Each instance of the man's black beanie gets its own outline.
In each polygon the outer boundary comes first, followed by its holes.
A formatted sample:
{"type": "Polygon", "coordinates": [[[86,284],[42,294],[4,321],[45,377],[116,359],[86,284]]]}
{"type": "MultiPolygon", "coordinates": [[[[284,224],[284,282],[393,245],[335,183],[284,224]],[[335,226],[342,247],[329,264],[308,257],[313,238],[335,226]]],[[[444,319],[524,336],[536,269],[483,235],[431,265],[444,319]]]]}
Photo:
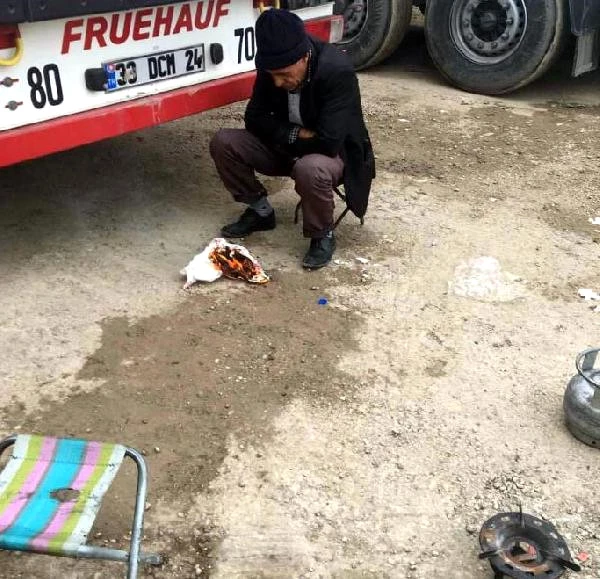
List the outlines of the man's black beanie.
{"type": "Polygon", "coordinates": [[[284,68],[299,61],[310,49],[310,43],[302,19],[295,14],[286,10],[278,9],[268,9],[261,14],[257,20],[256,25],[257,52],[255,60],[255,67],[260,70],[275,70],[284,68]]]}

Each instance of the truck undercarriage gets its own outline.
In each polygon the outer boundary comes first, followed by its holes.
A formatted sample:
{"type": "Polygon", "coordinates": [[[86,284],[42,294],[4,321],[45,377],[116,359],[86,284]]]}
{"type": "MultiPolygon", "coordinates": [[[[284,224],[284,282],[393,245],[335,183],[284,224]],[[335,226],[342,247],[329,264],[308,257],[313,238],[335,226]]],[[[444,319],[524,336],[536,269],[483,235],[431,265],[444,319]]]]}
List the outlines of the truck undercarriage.
{"type": "Polygon", "coordinates": [[[412,6],[420,9],[425,15],[425,33],[429,52],[438,69],[453,84],[468,91],[490,94],[500,94],[514,91],[538,78],[548,70],[568,45],[571,37],[576,38],[573,62],[573,77],[598,68],[600,16],[600,2],[594,0],[336,0],[335,13],[344,15],[345,23],[344,46],[358,69],[367,68],[377,64],[398,48],[411,21],[412,6]]]}

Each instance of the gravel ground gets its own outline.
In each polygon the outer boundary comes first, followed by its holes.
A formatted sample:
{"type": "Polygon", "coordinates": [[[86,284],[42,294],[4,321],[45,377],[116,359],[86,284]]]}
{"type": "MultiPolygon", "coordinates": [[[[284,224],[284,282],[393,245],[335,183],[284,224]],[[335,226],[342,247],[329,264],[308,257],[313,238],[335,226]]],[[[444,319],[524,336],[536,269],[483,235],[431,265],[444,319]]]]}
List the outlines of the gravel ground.
{"type": "MultiPolygon", "coordinates": [[[[360,75],[365,111],[377,154],[379,172],[364,228],[348,217],[339,228],[337,261],[325,270],[307,274],[298,265],[306,245],[293,221],[294,193],[288,180],[267,179],[280,222],[277,229],[244,241],[274,278],[261,288],[223,280],[184,292],[178,272],[238,211],[218,180],[207,151],[210,136],[221,126],[241,126],[244,103],[3,170],[0,185],[0,384],[0,433],[34,432],[121,441],[144,451],[152,473],[144,548],[166,554],[164,566],[144,569],[142,576],[159,578],[312,577],[492,579],[489,563],[478,561],[478,531],[484,520],[500,511],[519,509],[551,520],[584,562],[581,578],[599,577],[598,452],[574,440],[563,424],[562,398],[578,352],[598,344],[599,315],[577,295],[579,287],[599,290],[600,229],[588,220],[600,215],[598,139],[600,135],[598,73],[572,81],[563,67],[524,91],[503,99],[469,95],[446,86],[427,59],[421,33],[414,29],[400,51],[382,66],[360,75]]],[[[119,565],[0,553],[0,578],[120,577],[119,565]]],[[[125,545],[132,492],[129,466],[115,484],[93,532],[97,544],[125,545]]]]}

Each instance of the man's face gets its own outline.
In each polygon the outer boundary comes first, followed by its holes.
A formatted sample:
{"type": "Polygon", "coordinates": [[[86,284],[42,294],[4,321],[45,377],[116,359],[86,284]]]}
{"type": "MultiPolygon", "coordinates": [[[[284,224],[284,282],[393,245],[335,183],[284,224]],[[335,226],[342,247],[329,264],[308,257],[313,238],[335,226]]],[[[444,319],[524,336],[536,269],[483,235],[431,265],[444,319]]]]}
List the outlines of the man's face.
{"type": "Polygon", "coordinates": [[[272,78],[276,87],[289,91],[293,91],[297,90],[305,78],[307,73],[308,63],[308,54],[295,63],[287,67],[280,69],[268,71],[272,78]]]}

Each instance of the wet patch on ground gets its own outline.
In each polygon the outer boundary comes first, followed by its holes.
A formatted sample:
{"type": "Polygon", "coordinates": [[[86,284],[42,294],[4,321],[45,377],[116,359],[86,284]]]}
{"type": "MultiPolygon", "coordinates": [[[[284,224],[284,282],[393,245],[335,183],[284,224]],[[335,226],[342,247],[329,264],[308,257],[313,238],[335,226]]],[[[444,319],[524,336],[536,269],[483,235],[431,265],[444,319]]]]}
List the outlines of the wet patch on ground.
{"type": "MultiPolygon", "coordinates": [[[[327,273],[321,272],[309,276],[295,273],[278,274],[276,280],[260,288],[223,280],[221,295],[198,288],[174,312],[133,322],[123,317],[102,321],[102,346],[87,360],[78,377],[83,380],[100,379],[103,385],[95,391],[76,393],[63,403],[48,403],[44,412],[21,421],[7,413],[5,419],[12,429],[27,432],[123,442],[145,453],[151,473],[149,502],[177,500],[178,508],[185,510],[197,494],[207,492],[210,483],[218,474],[226,453],[228,436],[232,433],[258,447],[268,442],[272,420],[290,400],[299,395],[319,405],[354,389],[352,382],[336,369],[339,356],[355,346],[351,337],[359,318],[354,313],[317,304],[322,292],[313,288],[328,285],[327,273]]],[[[118,477],[95,528],[96,540],[124,548],[129,527],[132,477],[118,477]]],[[[207,570],[214,544],[215,529],[197,529],[187,537],[168,538],[172,551],[192,553],[195,563],[207,570]]],[[[151,539],[162,535],[161,529],[153,526],[146,534],[151,539]]],[[[0,577],[12,577],[4,564],[0,577]]],[[[133,468],[125,469],[133,476],[133,468]]]]}

